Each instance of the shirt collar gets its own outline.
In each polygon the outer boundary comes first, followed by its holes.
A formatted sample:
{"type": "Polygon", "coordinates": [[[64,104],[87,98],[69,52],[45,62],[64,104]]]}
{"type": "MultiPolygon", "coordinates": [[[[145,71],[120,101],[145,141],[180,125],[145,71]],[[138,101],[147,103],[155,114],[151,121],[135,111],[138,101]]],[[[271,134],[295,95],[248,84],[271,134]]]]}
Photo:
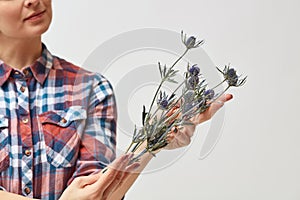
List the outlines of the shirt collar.
{"type": "Polygon", "coordinates": [[[0,87],[4,84],[9,77],[11,73],[12,69],[12,68],[7,65],[1,60],[0,61],[0,78],[1,76],[0,81],[0,87]]]}
{"type": "Polygon", "coordinates": [[[36,60],[33,65],[30,66],[33,75],[38,82],[43,85],[43,84],[47,77],[50,71],[50,70],[53,66],[53,58],[52,54],[48,51],[47,47],[43,44],[43,48],[41,57],[36,60]]]}
{"type": "MultiPolygon", "coordinates": [[[[42,85],[46,79],[50,71],[50,70],[53,66],[53,58],[52,54],[48,51],[47,47],[43,44],[42,45],[42,55],[31,65],[28,67],[30,68],[35,79],[42,85]]],[[[1,76],[0,83],[0,87],[5,83],[10,76],[12,71],[13,71],[13,68],[7,65],[2,61],[0,59],[0,78],[1,76]]]]}

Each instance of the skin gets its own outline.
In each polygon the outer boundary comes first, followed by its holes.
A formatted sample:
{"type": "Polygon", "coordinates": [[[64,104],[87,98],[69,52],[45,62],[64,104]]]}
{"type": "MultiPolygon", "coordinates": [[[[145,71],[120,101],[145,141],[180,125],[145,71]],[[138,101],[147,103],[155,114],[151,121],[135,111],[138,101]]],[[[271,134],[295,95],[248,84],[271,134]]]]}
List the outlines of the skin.
{"type": "MultiPolygon", "coordinates": [[[[52,16],[51,0],[0,0],[0,59],[12,67],[20,69],[31,64],[41,56],[42,46],[41,35],[48,30],[51,22],[52,16]],[[32,18],[28,20],[28,17],[43,12],[39,17],[32,18]]],[[[84,200],[114,200],[121,199],[138,177],[141,172],[152,158],[152,155],[148,154],[143,155],[139,162],[128,165],[132,154],[127,154],[116,159],[108,168],[105,173],[100,172],[89,176],[81,177],[76,178],[66,189],[59,200],[73,200],[77,199],[84,200]]],[[[192,122],[196,125],[208,120],[228,101],[232,99],[232,95],[228,94],[223,96],[213,103],[207,111],[193,118],[192,122]]],[[[195,127],[185,127],[185,129],[176,133],[171,132],[169,136],[170,146],[172,145],[176,148],[190,144],[190,139],[193,134],[195,127]]],[[[29,198],[6,192],[0,191],[0,199],[9,200],[24,200],[29,198]]],[[[143,145],[139,149],[140,152],[144,148],[143,145]]]]}
{"type": "Polygon", "coordinates": [[[52,16],[51,0],[0,0],[0,58],[7,64],[15,68],[20,69],[33,63],[41,54],[42,49],[41,36],[44,32],[48,29],[51,22],[52,16]],[[41,11],[45,11],[39,20],[25,20],[33,14],[41,12],[41,11]]]}

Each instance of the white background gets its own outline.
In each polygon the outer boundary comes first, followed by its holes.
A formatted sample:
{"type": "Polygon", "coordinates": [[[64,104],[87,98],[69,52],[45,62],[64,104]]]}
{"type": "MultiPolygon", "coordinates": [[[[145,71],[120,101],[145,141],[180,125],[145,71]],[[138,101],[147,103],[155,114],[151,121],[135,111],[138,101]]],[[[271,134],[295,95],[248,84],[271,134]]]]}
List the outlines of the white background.
{"type": "Polygon", "coordinates": [[[54,18],[51,28],[44,37],[44,41],[52,52],[76,64],[81,65],[92,51],[103,42],[118,34],[135,29],[153,27],[177,31],[184,30],[188,33],[197,35],[206,40],[204,48],[214,62],[221,66],[229,62],[236,66],[240,71],[249,76],[247,84],[238,90],[233,90],[234,98],[226,107],[226,115],[222,137],[211,155],[202,161],[197,159],[199,149],[195,145],[191,147],[184,157],[166,169],[150,174],[142,175],[127,194],[127,200],[180,199],[228,200],[263,200],[267,199],[278,200],[295,200],[300,199],[300,164],[299,97],[300,85],[298,80],[300,72],[300,0],[254,0],[250,1],[236,0],[212,0],[208,1],[200,0],[130,0],[126,1],[80,0],[53,0],[54,18]]]}

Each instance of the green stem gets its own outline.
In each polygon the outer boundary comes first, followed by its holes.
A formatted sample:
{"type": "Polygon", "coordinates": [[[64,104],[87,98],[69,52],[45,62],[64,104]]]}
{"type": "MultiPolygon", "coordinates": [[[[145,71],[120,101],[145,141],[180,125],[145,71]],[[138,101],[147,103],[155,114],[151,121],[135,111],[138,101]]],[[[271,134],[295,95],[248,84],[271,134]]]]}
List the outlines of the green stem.
{"type": "Polygon", "coordinates": [[[188,51],[190,49],[187,48],[184,52],[173,64],[170,68],[170,70],[183,58],[188,51]]]}
{"type": "Polygon", "coordinates": [[[175,94],[180,87],[185,83],[185,79],[183,82],[182,80],[182,83],[174,90],[172,94],[175,94]]]}
{"type": "Polygon", "coordinates": [[[144,154],[148,152],[148,151],[146,148],[141,152],[129,162],[129,165],[139,160],[140,157],[144,155],[144,154]]]}
{"type": "Polygon", "coordinates": [[[166,122],[171,121],[177,118],[175,117],[183,110],[180,108],[178,108],[178,110],[170,116],[166,118],[163,122],[163,124],[168,123],[166,122]]]}
{"type": "Polygon", "coordinates": [[[227,91],[231,86],[229,84],[223,92],[222,92],[215,98],[209,103],[209,106],[213,103],[227,91]]]}
{"type": "Polygon", "coordinates": [[[127,149],[126,152],[127,154],[128,152],[134,143],[133,140],[127,149]]]}
{"type": "MultiPolygon", "coordinates": [[[[162,85],[166,79],[163,79],[158,87],[156,91],[153,99],[149,109],[148,113],[151,113],[152,108],[155,100],[161,87],[162,87],[162,85]]],[[[184,52],[173,64],[170,68],[169,70],[170,70],[183,58],[188,51],[189,49],[187,48],[184,52]]]]}
{"type": "Polygon", "coordinates": [[[163,79],[158,87],[156,91],[153,99],[152,100],[151,106],[150,107],[148,113],[151,113],[152,108],[155,100],[160,89],[162,85],[165,80],[166,79],[163,79]]]}
{"type": "Polygon", "coordinates": [[[227,80],[228,79],[224,79],[224,80],[212,88],[211,89],[213,90],[219,86],[227,80]]]}

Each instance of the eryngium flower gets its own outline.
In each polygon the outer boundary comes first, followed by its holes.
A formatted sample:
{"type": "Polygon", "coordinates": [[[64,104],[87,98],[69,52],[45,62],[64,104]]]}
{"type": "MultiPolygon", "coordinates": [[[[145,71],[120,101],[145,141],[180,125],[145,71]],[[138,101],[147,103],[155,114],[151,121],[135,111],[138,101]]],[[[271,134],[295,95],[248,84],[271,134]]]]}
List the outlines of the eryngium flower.
{"type": "Polygon", "coordinates": [[[195,45],[196,39],[194,36],[190,36],[192,37],[189,37],[186,41],[185,45],[189,48],[191,48],[195,45]]]}
{"type": "Polygon", "coordinates": [[[199,41],[198,42],[194,36],[191,36],[187,38],[186,34],[183,33],[183,30],[181,33],[181,38],[183,43],[186,47],[188,49],[196,48],[203,44],[204,42],[204,40],[199,41]]]}
{"type": "Polygon", "coordinates": [[[210,89],[208,91],[207,89],[204,93],[205,98],[208,100],[210,100],[214,98],[215,94],[214,90],[210,89]]]}
{"type": "Polygon", "coordinates": [[[234,68],[230,68],[229,64],[227,67],[226,64],[222,72],[222,70],[221,70],[217,67],[218,70],[223,74],[224,78],[230,87],[231,86],[238,87],[243,85],[246,81],[247,76],[241,79],[239,78],[242,76],[238,76],[235,69],[234,68]]]}
{"type": "Polygon", "coordinates": [[[163,93],[161,92],[160,91],[160,95],[157,101],[158,106],[163,109],[167,109],[169,105],[170,106],[173,103],[175,95],[173,93],[169,98],[164,91],[163,93]]]}
{"type": "Polygon", "coordinates": [[[191,75],[198,76],[200,72],[200,69],[197,64],[194,64],[193,66],[188,69],[188,70],[191,75]]]}
{"type": "Polygon", "coordinates": [[[188,84],[189,88],[194,88],[198,85],[199,81],[199,77],[197,76],[191,76],[188,80],[188,84]]]}

